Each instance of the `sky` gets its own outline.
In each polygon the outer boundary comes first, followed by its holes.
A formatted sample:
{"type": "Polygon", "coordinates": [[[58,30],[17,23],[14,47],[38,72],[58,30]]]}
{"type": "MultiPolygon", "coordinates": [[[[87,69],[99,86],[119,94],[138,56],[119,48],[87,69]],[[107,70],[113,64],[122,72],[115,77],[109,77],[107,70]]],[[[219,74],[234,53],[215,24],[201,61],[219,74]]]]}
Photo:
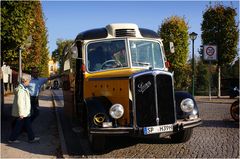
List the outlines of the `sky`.
{"type": "MultiPolygon", "coordinates": [[[[167,18],[173,16],[177,16],[184,17],[189,27],[189,33],[196,32],[198,36],[194,43],[195,55],[198,55],[198,50],[201,44],[201,31],[202,15],[206,8],[210,5],[210,1],[42,1],[43,14],[44,14],[46,25],[48,32],[49,47],[50,55],[57,47],[56,43],[57,39],[70,40],[74,40],[79,33],[91,29],[103,27],[112,23],[136,23],[139,27],[151,29],[157,32],[163,21],[167,18]]],[[[239,20],[239,1],[221,1],[224,6],[232,6],[237,9],[238,15],[237,20],[239,20]]],[[[189,39],[189,57],[191,57],[192,44],[189,39]]],[[[211,2],[212,6],[216,2],[211,2]]]]}

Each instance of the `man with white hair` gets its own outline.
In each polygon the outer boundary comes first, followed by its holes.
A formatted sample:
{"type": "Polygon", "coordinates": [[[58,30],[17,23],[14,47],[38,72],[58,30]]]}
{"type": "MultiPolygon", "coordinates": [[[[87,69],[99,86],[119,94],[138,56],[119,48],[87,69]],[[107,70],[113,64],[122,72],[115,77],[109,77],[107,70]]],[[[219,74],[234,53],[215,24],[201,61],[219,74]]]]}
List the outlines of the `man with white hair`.
{"type": "Polygon", "coordinates": [[[18,143],[19,141],[17,139],[21,132],[23,128],[25,128],[28,135],[28,139],[30,143],[36,142],[40,140],[40,138],[35,136],[33,132],[30,119],[31,113],[31,107],[29,90],[27,88],[31,79],[31,76],[26,74],[23,74],[21,78],[21,82],[15,90],[14,93],[15,94],[13,103],[12,108],[12,116],[15,117],[14,123],[15,123],[9,139],[8,142],[11,143],[18,143]]]}

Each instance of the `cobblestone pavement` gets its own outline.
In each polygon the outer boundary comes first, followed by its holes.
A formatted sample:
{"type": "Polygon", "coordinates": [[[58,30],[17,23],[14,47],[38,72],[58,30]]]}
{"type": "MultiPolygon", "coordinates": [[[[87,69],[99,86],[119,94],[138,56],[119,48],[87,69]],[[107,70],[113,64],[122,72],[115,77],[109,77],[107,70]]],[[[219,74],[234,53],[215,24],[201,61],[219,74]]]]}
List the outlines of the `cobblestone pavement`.
{"type": "Polygon", "coordinates": [[[81,157],[98,157],[102,158],[115,157],[125,157],[129,158],[132,157],[136,158],[145,157],[150,158],[154,157],[159,158],[176,158],[180,157],[187,158],[239,158],[239,123],[237,123],[232,120],[229,112],[230,104],[216,103],[210,103],[198,103],[203,123],[201,126],[195,128],[192,137],[189,142],[178,144],[172,144],[169,138],[160,139],[156,138],[143,138],[113,137],[108,139],[108,145],[107,151],[101,154],[87,154],[81,157]]]}
{"type": "MultiPolygon", "coordinates": [[[[221,99],[213,99],[211,102],[205,99],[205,100],[201,98],[197,99],[200,112],[200,116],[203,122],[201,126],[194,128],[192,138],[188,142],[179,144],[172,144],[169,137],[159,139],[158,137],[144,138],[116,137],[109,137],[107,140],[107,150],[100,154],[93,153],[90,148],[87,138],[76,132],[75,135],[70,135],[70,140],[65,134],[66,146],[69,154],[64,157],[68,157],[107,158],[144,158],[142,157],[151,158],[223,158],[239,158],[239,123],[233,121],[229,112],[231,103],[235,100],[227,98],[221,99]],[[74,141],[74,145],[72,139],[72,138],[79,139],[74,141]]],[[[61,91],[55,91],[55,94],[58,98],[58,102],[63,100],[61,91]]],[[[65,123],[62,124],[64,131],[69,128],[64,125],[70,125],[65,123]]]]}

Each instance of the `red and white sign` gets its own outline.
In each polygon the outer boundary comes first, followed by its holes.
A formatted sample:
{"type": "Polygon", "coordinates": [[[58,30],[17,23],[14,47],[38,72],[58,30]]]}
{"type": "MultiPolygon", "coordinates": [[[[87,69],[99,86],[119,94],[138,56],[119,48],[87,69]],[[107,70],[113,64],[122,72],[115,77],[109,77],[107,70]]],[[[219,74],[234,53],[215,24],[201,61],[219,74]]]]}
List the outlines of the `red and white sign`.
{"type": "Polygon", "coordinates": [[[204,60],[217,60],[217,46],[215,45],[204,45],[204,53],[203,54],[204,60]]]}

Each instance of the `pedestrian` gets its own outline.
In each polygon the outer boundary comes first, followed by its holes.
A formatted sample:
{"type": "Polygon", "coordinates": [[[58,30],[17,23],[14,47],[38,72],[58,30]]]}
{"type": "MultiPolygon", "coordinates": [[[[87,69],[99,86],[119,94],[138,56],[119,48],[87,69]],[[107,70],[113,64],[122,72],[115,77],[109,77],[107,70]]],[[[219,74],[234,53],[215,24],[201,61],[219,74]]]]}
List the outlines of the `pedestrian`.
{"type": "Polygon", "coordinates": [[[27,87],[29,84],[31,78],[30,75],[24,74],[23,74],[21,78],[21,81],[17,88],[14,90],[14,94],[15,94],[13,103],[12,108],[12,116],[15,118],[13,123],[13,128],[10,136],[8,142],[11,143],[18,143],[21,141],[17,140],[18,137],[21,133],[23,129],[24,127],[27,133],[29,142],[31,143],[39,141],[40,139],[39,137],[35,137],[34,133],[33,132],[31,123],[30,118],[31,112],[30,96],[29,91],[27,88],[27,87]]]}
{"type": "Polygon", "coordinates": [[[30,93],[31,105],[31,122],[33,122],[39,114],[39,103],[38,98],[42,85],[46,83],[49,79],[50,80],[60,77],[59,75],[48,77],[50,78],[45,78],[39,77],[39,72],[37,67],[33,67],[32,70],[31,74],[32,78],[28,87],[30,93]]]}

